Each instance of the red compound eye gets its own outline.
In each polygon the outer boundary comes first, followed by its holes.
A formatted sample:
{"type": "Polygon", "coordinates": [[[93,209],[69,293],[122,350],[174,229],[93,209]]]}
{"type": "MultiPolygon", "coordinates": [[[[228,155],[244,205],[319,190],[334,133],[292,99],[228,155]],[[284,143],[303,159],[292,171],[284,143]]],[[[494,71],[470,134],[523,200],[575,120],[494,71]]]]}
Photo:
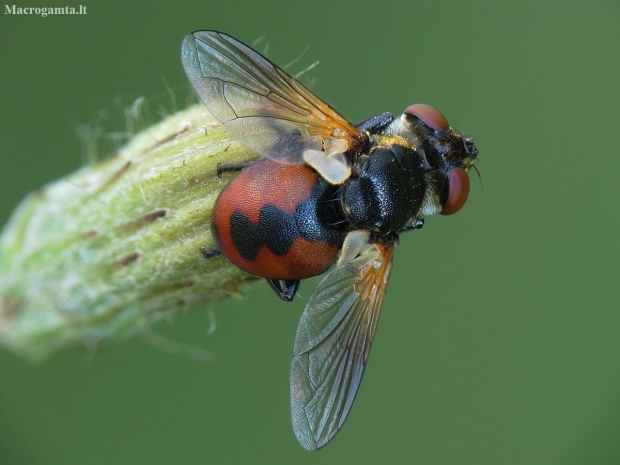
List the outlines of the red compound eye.
{"type": "Polygon", "coordinates": [[[405,113],[417,116],[419,118],[430,127],[437,131],[443,131],[449,128],[448,122],[444,115],[432,106],[424,104],[412,104],[403,111],[405,113]]]}
{"type": "Polygon", "coordinates": [[[450,215],[459,211],[465,205],[470,189],[470,184],[467,172],[462,168],[455,167],[451,171],[449,179],[448,196],[441,212],[442,215],[450,215]]]}

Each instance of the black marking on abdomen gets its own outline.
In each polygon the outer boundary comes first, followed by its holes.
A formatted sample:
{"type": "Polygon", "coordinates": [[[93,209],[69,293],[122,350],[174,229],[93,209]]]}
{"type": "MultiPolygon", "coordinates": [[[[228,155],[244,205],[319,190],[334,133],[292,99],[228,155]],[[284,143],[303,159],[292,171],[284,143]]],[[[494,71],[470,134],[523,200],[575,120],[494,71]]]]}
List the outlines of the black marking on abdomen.
{"type": "Polygon", "coordinates": [[[291,247],[299,238],[303,238],[310,242],[322,241],[334,245],[341,245],[346,231],[342,221],[342,216],[334,210],[334,203],[329,198],[333,188],[321,179],[316,183],[310,196],[298,205],[294,214],[288,213],[271,204],[265,204],[260,209],[258,223],[254,223],[241,211],[235,209],[230,219],[230,235],[234,245],[241,257],[249,261],[255,261],[261,246],[265,245],[269,251],[278,256],[285,256],[289,251],[291,247]]]}
{"type": "Polygon", "coordinates": [[[238,210],[233,211],[230,221],[230,234],[235,247],[244,260],[255,261],[260,248],[264,244],[274,255],[284,256],[300,235],[297,229],[294,215],[288,214],[272,205],[266,205],[261,208],[258,223],[254,223],[238,210]]]}

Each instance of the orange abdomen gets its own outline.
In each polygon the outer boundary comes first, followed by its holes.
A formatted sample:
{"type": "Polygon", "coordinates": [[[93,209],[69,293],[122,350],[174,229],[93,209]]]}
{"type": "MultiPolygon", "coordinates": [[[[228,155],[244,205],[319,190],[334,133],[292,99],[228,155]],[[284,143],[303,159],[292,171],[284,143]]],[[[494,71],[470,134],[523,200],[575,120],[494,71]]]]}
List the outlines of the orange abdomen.
{"type": "Polygon", "coordinates": [[[345,236],[338,199],[335,196],[336,187],[329,184],[310,168],[304,165],[290,165],[264,159],[247,168],[234,178],[222,191],[215,204],[212,223],[214,236],[219,249],[233,264],[248,272],[265,278],[288,280],[301,279],[321,274],[332,264],[345,236]]]}

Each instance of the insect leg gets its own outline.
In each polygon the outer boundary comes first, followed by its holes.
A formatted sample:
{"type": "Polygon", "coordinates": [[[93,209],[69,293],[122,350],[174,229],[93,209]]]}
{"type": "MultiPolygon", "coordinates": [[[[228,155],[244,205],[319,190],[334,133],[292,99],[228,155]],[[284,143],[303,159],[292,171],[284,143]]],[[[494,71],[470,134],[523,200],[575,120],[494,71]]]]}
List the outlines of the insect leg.
{"type": "Polygon", "coordinates": [[[379,115],[373,116],[357,122],[354,125],[358,130],[363,132],[366,131],[370,132],[371,134],[375,134],[380,132],[388,126],[394,119],[391,113],[386,112],[379,115]]]}
{"type": "Polygon", "coordinates": [[[253,163],[232,163],[230,164],[218,164],[217,167],[217,176],[220,178],[223,173],[240,171],[251,165],[253,163]]]}
{"type": "Polygon", "coordinates": [[[205,258],[212,258],[216,256],[221,254],[221,251],[217,249],[208,249],[204,247],[203,246],[200,250],[202,254],[203,254],[205,258]]]}
{"type": "Polygon", "coordinates": [[[299,287],[300,280],[279,280],[266,278],[268,282],[272,288],[281,299],[287,301],[292,301],[299,287]]]}
{"type": "Polygon", "coordinates": [[[420,229],[423,227],[424,223],[424,219],[422,218],[415,218],[415,219],[405,226],[405,230],[415,230],[420,229]]]}

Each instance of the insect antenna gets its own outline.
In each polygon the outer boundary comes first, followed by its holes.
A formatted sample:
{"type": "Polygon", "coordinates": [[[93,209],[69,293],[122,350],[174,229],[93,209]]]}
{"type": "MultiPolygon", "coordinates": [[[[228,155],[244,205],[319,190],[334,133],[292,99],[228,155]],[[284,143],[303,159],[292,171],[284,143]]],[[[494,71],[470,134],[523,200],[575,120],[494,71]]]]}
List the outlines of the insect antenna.
{"type": "Polygon", "coordinates": [[[484,195],[484,187],[482,181],[481,175],[476,165],[472,165],[477,174],[478,175],[481,186],[481,188],[484,195]]]}

